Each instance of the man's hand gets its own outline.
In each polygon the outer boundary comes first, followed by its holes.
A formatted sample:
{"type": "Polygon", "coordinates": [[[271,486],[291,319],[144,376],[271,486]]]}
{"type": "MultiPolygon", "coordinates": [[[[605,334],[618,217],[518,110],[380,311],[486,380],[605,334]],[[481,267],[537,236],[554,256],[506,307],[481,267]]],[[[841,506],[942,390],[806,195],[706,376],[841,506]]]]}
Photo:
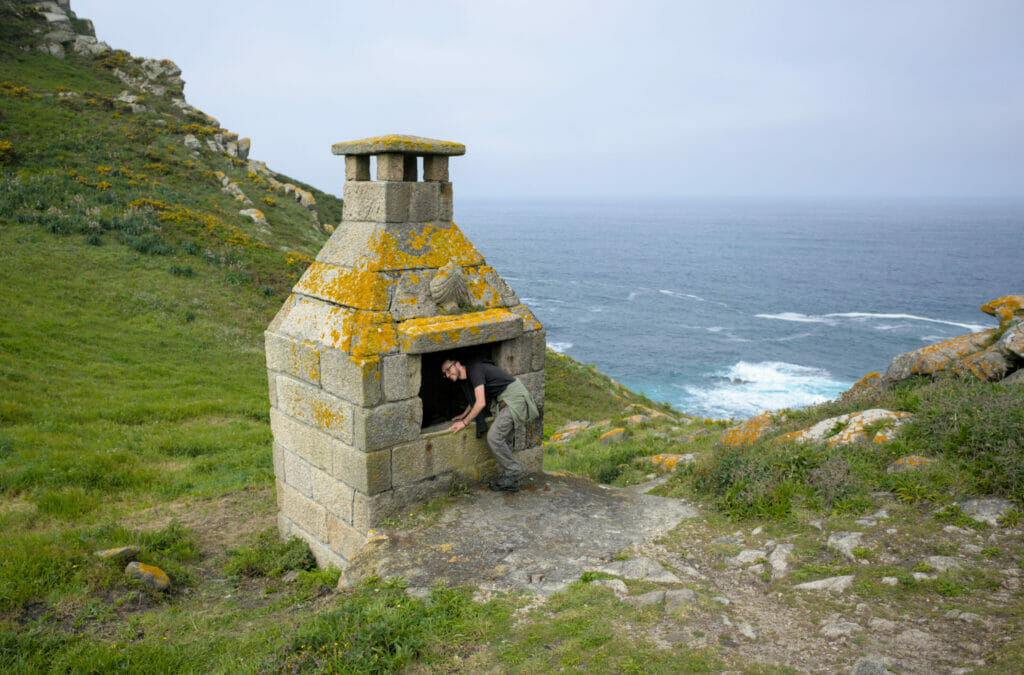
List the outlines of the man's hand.
{"type": "Polygon", "coordinates": [[[467,426],[467,423],[463,420],[457,418],[449,428],[450,431],[456,432],[461,430],[467,426]]]}

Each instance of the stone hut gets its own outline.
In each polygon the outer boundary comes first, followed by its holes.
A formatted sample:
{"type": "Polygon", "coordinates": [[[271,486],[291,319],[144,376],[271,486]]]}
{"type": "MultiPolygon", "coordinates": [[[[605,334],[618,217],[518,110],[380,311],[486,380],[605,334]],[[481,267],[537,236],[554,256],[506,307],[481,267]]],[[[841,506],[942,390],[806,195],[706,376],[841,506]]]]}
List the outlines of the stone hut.
{"type": "MultiPolygon", "coordinates": [[[[448,172],[448,158],[466,153],[462,144],[410,136],[391,135],[333,145],[333,153],[345,156],[344,218],[265,332],[280,534],[307,540],[321,566],[332,564],[344,569],[382,519],[447,490],[458,482],[474,483],[499,473],[484,437],[478,438],[472,426],[457,433],[447,431],[447,421],[466,405],[459,388],[442,377],[440,365],[445,358],[487,358],[523,381],[543,411],[545,332],[539,322],[452,221],[452,188],[448,172]],[[376,180],[370,180],[371,158],[376,158],[376,180]]],[[[541,469],[542,417],[516,435],[517,460],[530,472],[541,469]]]]}

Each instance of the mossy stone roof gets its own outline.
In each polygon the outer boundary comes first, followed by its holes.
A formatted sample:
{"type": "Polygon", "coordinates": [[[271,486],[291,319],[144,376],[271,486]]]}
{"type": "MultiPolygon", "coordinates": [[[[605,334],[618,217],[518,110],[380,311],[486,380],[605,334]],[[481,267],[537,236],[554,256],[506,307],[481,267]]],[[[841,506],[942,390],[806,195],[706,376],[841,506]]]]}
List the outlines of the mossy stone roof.
{"type": "Polygon", "coordinates": [[[456,156],[465,154],[465,146],[459,143],[408,135],[391,134],[353,141],[336,143],[332,147],[332,153],[336,155],[374,155],[386,153],[399,153],[423,155],[445,155],[456,156]]]}

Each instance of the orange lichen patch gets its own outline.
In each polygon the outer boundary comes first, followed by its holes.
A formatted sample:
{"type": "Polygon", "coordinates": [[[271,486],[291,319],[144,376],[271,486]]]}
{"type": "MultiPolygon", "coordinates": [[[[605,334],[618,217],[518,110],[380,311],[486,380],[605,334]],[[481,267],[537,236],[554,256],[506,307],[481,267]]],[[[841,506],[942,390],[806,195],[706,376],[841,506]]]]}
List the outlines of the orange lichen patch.
{"type": "Polygon", "coordinates": [[[1007,374],[1008,364],[1004,356],[994,346],[983,351],[968,356],[956,363],[953,369],[958,375],[972,375],[982,380],[989,381],[996,381],[1001,379],[1007,374]]]}
{"type": "Polygon", "coordinates": [[[402,322],[399,326],[398,331],[403,346],[406,350],[413,343],[425,337],[429,337],[439,344],[447,342],[454,344],[460,341],[465,334],[473,336],[479,335],[484,327],[507,323],[513,321],[519,321],[518,317],[507,310],[498,308],[460,315],[427,317],[402,322]]]}
{"type": "Polygon", "coordinates": [[[1024,295],[1012,295],[1002,297],[985,304],[980,307],[982,311],[999,319],[1000,323],[1000,328],[1004,327],[1007,323],[1015,317],[1020,318],[1024,318],[1024,295]]]}
{"type": "Polygon", "coordinates": [[[841,398],[844,399],[855,397],[867,392],[876,389],[881,383],[881,374],[876,372],[870,372],[859,380],[847,391],[842,394],[841,398]]]}
{"type": "Polygon", "coordinates": [[[571,422],[553,433],[550,439],[551,442],[564,442],[572,439],[582,431],[586,429],[591,425],[586,421],[580,421],[578,422],[571,422]]]}
{"type": "Polygon", "coordinates": [[[453,221],[446,225],[430,223],[412,227],[406,233],[376,232],[367,244],[365,253],[358,258],[356,266],[360,269],[379,271],[389,271],[405,269],[440,268],[450,261],[463,267],[483,263],[483,258],[453,221]]]}
{"type": "Polygon", "coordinates": [[[913,471],[925,468],[932,464],[932,460],[926,457],[915,455],[910,455],[899,458],[889,465],[886,470],[889,473],[900,473],[909,471],[913,471]]]}
{"type": "Polygon", "coordinates": [[[313,262],[293,289],[296,292],[315,297],[346,307],[367,310],[386,310],[388,305],[388,285],[394,282],[384,276],[373,272],[351,269],[320,262],[313,262]]]}
{"type": "Polygon", "coordinates": [[[398,348],[398,342],[394,324],[390,314],[386,312],[368,312],[360,311],[354,313],[352,320],[351,355],[365,357],[392,352],[398,348]]]}
{"type": "Polygon", "coordinates": [[[138,563],[138,567],[144,572],[152,576],[158,583],[162,585],[171,583],[167,574],[159,568],[155,566],[143,563],[138,563]]]}
{"type": "Polygon", "coordinates": [[[483,276],[473,275],[468,279],[468,290],[473,304],[482,305],[489,308],[500,305],[500,296],[495,290],[486,280],[483,276]]]}
{"type": "Polygon", "coordinates": [[[633,411],[639,414],[644,415],[650,418],[665,417],[664,413],[660,412],[642,404],[633,403],[626,406],[626,411],[633,411]]]}
{"type": "Polygon", "coordinates": [[[354,311],[340,307],[328,305],[320,301],[292,295],[272,322],[268,330],[298,339],[321,344],[344,351],[349,350],[352,335],[354,311]]]}
{"type": "Polygon", "coordinates": [[[928,375],[943,371],[949,366],[950,362],[961,358],[977,350],[988,339],[995,333],[994,328],[986,331],[960,336],[925,347],[907,355],[912,359],[911,368],[911,374],[928,375]]]}
{"type": "Polygon", "coordinates": [[[722,437],[722,444],[729,446],[735,446],[750,445],[768,433],[773,427],[771,415],[768,411],[749,419],[725,431],[722,437]]]}
{"type": "Polygon", "coordinates": [[[640,414],[636,414],[628,417],[624,420],[627,426],[636,426],[650,421],[650,417],[640,414]]]}
{"type": "Polygon", "coordinates": [[[319,363],[320,357],[320,353],[317,349],[315,344],[306,340],[301,341],[302,350],[299,343],[293,340],[291,343],[291,350],[292,362],[294,369],[294,374],[299,375],[305,375],[307,379],[313,382],[320,382],[320,377],[319,363]]]}
{"type": "Polygon", "coordinates": [[[661,453],[653,456],[640,458],[641,461],[645,461],[660,466],[665,469],[670,471],[673,470],[680,461],[685,461],[686,456],[677,454],[661,453]]]}
{"type": "Polygon", "coordinates": [[[335,432],[341,432],[344,428],[344,418],[342,412],[324,401],[313,399],[308,402],[309,406],[310,421],[316,426],[323,429],[335,432]]]}
{"type": "Polygon", "coordinates": [[[625,428],[619,427],[602,434],[599,438],[599,440],[605,440],[615,435],[620,434],[625,432],[625,428]]]}
{"type": "Polygon", "coordinates": [[[543,327],[530,310],[523,305],[517,305],[517,306],[509,308],[510,311],[520,315],[523,319],[523,331],[539,330],[543,328],[543,327]]]}
{"type": "Polygon", "coordinates": [[[826,443],[830,445],[845,445],[869,440],[881,443],[889,442],[893,438],[897,428],[913,417],[907,412],[897,412],[881,409],[870,409],[826,419],[806,429],[786,434],[778,439],[780,441],[787,440],[803,443],[826,443]],[[874,427],[874,437],[868,438],[868,427],[874,427]]]}

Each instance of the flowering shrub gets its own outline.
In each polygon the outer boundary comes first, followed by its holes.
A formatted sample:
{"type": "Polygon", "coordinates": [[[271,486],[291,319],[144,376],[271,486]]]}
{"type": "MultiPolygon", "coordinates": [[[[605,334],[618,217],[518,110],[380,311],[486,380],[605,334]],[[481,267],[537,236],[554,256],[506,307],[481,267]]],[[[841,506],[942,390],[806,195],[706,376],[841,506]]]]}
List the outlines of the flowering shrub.
{"type": "Polygon", "coordinates": [[[12,164],[16,156],[13,144],[8,141],[0,141],[0,165],[12,164]]]}

